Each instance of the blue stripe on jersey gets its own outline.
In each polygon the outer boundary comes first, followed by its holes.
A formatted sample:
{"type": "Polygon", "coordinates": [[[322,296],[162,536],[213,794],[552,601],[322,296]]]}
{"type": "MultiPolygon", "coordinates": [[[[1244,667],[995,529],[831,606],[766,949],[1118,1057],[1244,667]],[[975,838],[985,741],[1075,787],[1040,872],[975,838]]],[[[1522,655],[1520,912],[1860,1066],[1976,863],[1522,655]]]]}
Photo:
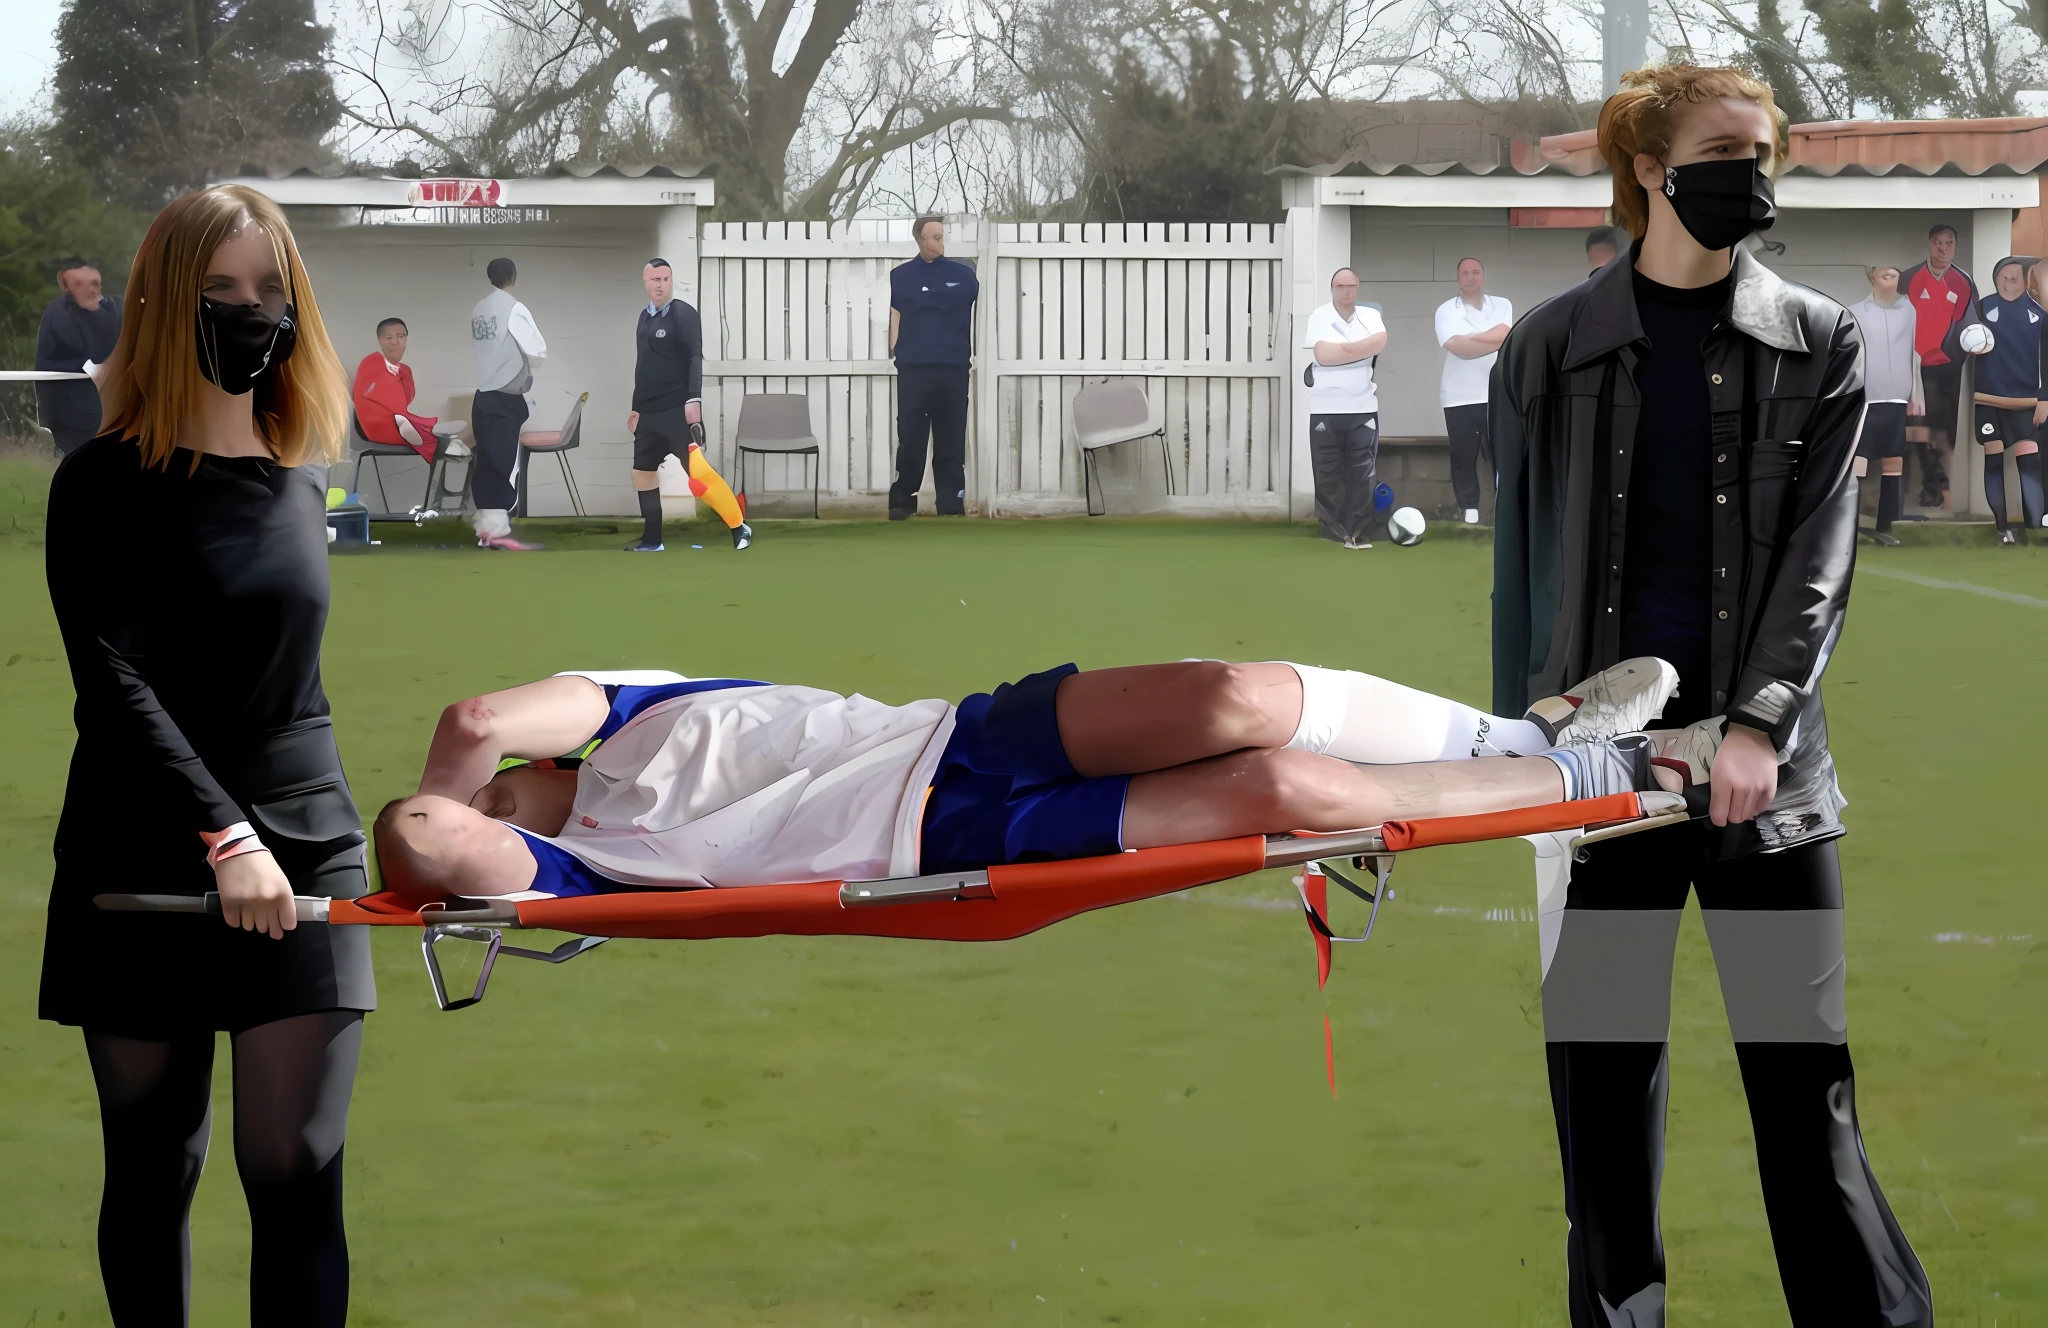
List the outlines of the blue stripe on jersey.
{"type": "Polygon", "coordinates": [[[529,889],[557,897],[571,897],[633,891],[639,888],[604,876],[562,847],[540,836],[513,825],[526,842],[537,864],[536,874],[529,889]]]}
{"type": "Polygon", "coordinates": [[[1980,301],[1980,310],[1994,337],[1993,349],[1975,359],[1975,390],[1983,394],[2016,398],[2035,398],[2041,393],[2043,309],[2025,294],[2011,303],[1994,294],[1980,301]]]}
{"type": "Polygon", "coordinates": [[[653,685],[603,684],[610,707],[608,714],[592,739],[600,743],[614,734],[634,717],[655,705],[677,697],[730,688],[765,686],[763,682],[733,679],[705,679],[653,685]]]}

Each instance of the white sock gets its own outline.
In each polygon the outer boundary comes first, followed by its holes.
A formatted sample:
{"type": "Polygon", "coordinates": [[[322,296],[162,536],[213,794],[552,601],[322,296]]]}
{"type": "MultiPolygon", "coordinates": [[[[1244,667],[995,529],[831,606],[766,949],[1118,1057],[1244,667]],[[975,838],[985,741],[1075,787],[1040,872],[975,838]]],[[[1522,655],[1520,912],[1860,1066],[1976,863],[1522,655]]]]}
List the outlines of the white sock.
{"type": "Polygon", "coordinates": [[[1654,790],[1658,788],[1649,761],[1649,740],[1640,735],[1626,735],[1613,742],[1570,744],[1542,752],[1542,756],[1556,764],[1564,776],[1564,801],[1602,797],[1621,792],[1654,790]]]}
{"type": "Polygon", "coordinates": [[[506,536],[511,533],[508,509],[477,509],[473,515],[473,528],[479,539],[506,536]]]}
{"type": "Polygon", "coordinates": [[[1301,722],[1287,746],[1362,764],[1394,764],[1468,759],[1483,756],[1540,754],[1553,745],[1536,723],[1490,716],[1472,707],[1363,673],[1289,663],[1302,680],[1304,700],[1301,722]]]}

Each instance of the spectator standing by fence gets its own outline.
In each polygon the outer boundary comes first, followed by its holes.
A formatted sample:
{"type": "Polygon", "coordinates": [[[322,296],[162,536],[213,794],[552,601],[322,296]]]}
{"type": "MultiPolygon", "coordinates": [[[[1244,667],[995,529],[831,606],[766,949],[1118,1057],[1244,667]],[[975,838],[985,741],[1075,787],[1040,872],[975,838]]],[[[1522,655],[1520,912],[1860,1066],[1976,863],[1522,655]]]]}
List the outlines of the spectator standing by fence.
{"type": "MultiPolygon", "coordinates": [[[[75,258],[59,265],[57,279],[61,294],[45,309],[39,330],[35,366],[37,371],[84,372],[86,363],[101,364],[113,353],[121,328],[120,305],[104,297],[101,273],[91,265],[75,258]]],[[[79,379],[36,383],[38,413],[43,425],[51,430],[59,453],[67,455],[99,432],[101,413],[100,397],[95,382],[79,379]]]]}
{"type": "Polygon", "coordinates": [[[1449,443],[1453,489],[1465,524],[1478,523],[1481,487],[1478,466],[1482,456],[1492,466],[1487,434],[1488,383],[1499,345],[1506,338],[1512,319],[1512,306],[1506,299],[1484,293],[1484,265],[1474,256],[1458,261],[1456,276],[1458,294],[1439,307],[1435,315],[1435,336],[1446,352],[1439,389],[1449,443]]]}
{"type": "Polygon", "coordinates": [[[1993,334],[1993,344],[1976,362],[1973,424],[1984,453],[1985,492],[2003,543],[2009,546],[2022,542],[2010,525],[2004,469],[2004,451],[2012,450],[2020,483],[2024,525],[2028,530],[2044,528],[2044,487],[2038,439],[2043,412],[2043,309],[2026,291],[2029,262],[2016,256],[2001,259],[1993,271],[1994,292],[1980,301],[1979,312],[1993,334]]]}
{"type": "Polygon", "coordinates": [[[1303,344],[1313,355],[1306,374],[1309,389],[1311,462],[1320,535],[1352,549],[1370,548],[1370,530],[1377,516],[1374,502],[1379,425],[1373,361],[1387,343],[1386,328],[1378,310],[1358,304],[1359,280],[1353,268],[1339,268],[1331,279],[1331,302],[1315,309],[1307,319],[1303,344]]]}
{"type": "Polygon", "coordinates": [[[929,444],[938,515],[965,515],[965,440],[973,310],[979,291],[974,268],[944,255],[945,224],[940,217],[921,217],[913,227],[919,255],[891,271],[890,351],[897,367],[898,446],[895,478],[889,494],[889,519],[905,520],[915,513],[929,444]]]}

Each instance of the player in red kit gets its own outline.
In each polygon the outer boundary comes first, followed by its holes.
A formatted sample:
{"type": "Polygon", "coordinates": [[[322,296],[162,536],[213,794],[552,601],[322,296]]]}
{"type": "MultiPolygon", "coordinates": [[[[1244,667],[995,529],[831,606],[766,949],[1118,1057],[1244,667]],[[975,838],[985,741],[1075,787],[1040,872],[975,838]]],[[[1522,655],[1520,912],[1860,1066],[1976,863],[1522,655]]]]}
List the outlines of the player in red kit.
{"type": "Polygon", "coordinates": [[[1950,462],[1959,410],[1962,369],[1966,356],[1958,344],[1962,328],[1978,321],[1978,295],[1969,274],[1953,262],[1958,234],[1952,225],[1938,224],[1929,231],[1929,260],[1908,270],[1900,279],[1900,287],[1907,295],[1916,319],[1915,348],[1921,360],[1926,406],[1924,421],[1907,426],[1908,440],[1916,444],[1921,466],[1920,504],[1924,507],[1947,506],[1950,462]]]}

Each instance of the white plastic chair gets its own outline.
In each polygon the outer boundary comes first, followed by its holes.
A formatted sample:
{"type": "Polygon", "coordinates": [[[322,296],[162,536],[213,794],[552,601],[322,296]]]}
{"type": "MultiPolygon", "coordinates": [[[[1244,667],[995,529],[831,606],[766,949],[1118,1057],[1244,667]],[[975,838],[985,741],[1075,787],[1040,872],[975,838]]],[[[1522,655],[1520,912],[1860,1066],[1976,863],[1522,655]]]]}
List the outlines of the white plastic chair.
{"type": "Polygon", "coordinates": [[[1151,402],[1140,383],[1130,380],[1115,380],[1085,385],[1073,400],[1073,425],[1084,463],[1084,499],[1089,516],[1106,513],[1106,493],[1102,511],[1096,509],[1095,496],[1100,487],[1096,472],[1095,453],[1099,449],[1156,435],[1160,441],[1167,493],[1174,493],[1171,457],[1166,439],[1163,406],[1151,402]]]}

